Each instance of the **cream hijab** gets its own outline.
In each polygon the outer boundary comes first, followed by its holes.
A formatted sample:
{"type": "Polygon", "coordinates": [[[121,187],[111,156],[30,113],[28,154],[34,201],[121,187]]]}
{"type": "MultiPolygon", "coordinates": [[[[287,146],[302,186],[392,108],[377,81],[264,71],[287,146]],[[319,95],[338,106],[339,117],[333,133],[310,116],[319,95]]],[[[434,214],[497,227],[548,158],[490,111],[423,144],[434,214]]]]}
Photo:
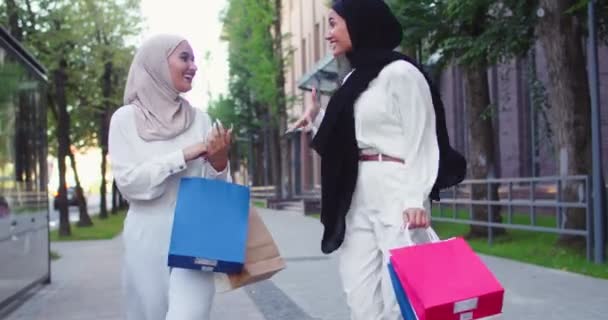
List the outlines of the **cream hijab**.
{"type": "Polygon", "coordinates": [[[194,110],[188,101],[181,96],[174,86],[170,75],[168,58],[180,43],[187,40],[181,37],[173,35],[157,35],[146,40],[137,51],[130,68],[124,95],[124,103],[135,105],[136,109],[135,116],[135,122],[138,134],[144,140],[148,141],[165,140],[173,138],[187,130],[193,122],[195,115],[194,110]]]}

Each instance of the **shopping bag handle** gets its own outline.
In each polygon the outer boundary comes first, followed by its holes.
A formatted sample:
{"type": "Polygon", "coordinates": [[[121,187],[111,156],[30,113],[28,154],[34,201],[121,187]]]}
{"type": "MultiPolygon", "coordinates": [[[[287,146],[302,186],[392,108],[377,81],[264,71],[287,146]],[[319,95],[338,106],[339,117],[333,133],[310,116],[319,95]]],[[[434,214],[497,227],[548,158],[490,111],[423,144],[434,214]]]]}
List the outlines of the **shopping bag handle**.
{"type": "MultiPolygon", "coordinates": [[[[414,243],[411,237],[411,232],[409,227],[410,223],[408,222],[401,226],[401,231],[409,245],[414,245],[417,243],[414,243]]],[[[428,227],[423,229],[426,233],[431,243],[434,243],[442,241],[441,240],[434,230],[430,227],[428,227]]]]}

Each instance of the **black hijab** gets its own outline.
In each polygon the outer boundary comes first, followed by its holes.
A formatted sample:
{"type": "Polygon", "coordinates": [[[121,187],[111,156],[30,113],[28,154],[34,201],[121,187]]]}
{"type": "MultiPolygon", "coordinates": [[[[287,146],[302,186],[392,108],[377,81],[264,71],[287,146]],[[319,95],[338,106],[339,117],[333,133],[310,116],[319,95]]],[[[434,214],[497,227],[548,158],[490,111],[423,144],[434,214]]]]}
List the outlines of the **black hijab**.
{"type": "Polygon", "coordinates": [[[321,221],[324,226],[322,249],[323,253],[330,253],[339,248],[343,241],[345,229],[345,217],[350,207],[357,180],[359,151],[355,133],[354,108],[355,101],[367,88],[370,82],[375,79],[385,66],[397,60],[404,60],[416,66],[424,75],[430,87],[436,116],[436,128],[440,154],[439,172],[430,199],[439,200],[439,190],[452,186],[462,181],[466,173],[466,161],[460,154],[451,148],[447,131],[444,108],[438,91],[421,67],[413,59],[392,50],[401,44],[402,36],[402,27],[383,0],[337,0],[332,7],[346,22],[353,48],[346,56],[355,70],[334,94],[329,103],[322,123],[312,142],[312,147],[321,155],[322,204],[321,221]]]}

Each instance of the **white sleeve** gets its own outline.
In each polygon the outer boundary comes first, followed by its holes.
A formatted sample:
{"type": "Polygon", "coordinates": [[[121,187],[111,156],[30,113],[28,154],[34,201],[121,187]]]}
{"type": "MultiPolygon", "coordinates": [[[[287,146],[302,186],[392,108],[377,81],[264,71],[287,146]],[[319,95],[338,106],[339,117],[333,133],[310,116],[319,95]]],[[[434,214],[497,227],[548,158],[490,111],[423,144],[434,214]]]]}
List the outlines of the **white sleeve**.
{"type": "Polygon", "coordinates": [[[228,161],[228,163],[224,169],[224,170],[218,172],[211,164],[208,160],[204,162],[203,173],[203,177],[212,179],[223,180],[228,182],[232,182],[232,178],[230,172],[230,161],[228,161]]]}
{"type": "Polygon", "coordinates": [[[397,61],[391,68],[387,88],[393,110],[401,120],[403,136],[402,138],[404,151],[408,185],[405,188],[403,196],[403,209],[412,208],[424,208],[424,202],[430,193],[437,176],[439,164],[439,149],[436,133],[435,114],[430,89],[426,80],[421,72],[414,66],[404,61],[397,61]]]}
{"type": "Polygon", "coordinates": [[[135,160],[138,151],[131,140],[131,137],[125,132],[124,121],[117,120],[115,115],[110,122],[109,137],[109,152],[111,159],[111,167],[117,186],[125,198],[129,200],[151,200],[159,197],[165,192],[165,183],[167,178],[172,175],[182,171],[187,168],[182,149],[177,150],[141,161],[135,160]]]}

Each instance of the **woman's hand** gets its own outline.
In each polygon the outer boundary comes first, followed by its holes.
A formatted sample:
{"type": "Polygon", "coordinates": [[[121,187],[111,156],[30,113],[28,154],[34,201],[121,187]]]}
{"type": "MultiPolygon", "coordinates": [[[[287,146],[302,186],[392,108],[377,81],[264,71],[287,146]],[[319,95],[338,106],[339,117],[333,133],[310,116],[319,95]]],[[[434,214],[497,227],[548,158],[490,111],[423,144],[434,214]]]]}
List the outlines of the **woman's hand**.
{"type": "Polygon", "coordinates": [[[317,103],[317,93],[316,88],[312,88],[312,103],[306,108],[304,112],[298,120],[293,124],[291,126],[287,131],[288,132],[294,131],[294,130],[302,128],[309,130],[310,126],[313,122],[319,112],[321,107],[317,103]]]}
{"type": "Polygon", "coordinates": [[[228,164],[229,153],[232,141],[232,129],[224,129],[221,123],[219,121],[213,125],[210,136],[207,141],[206,148],[207,159],[215,170],[219,172],[224,170],[228,164]]]}
{"type": "Polygon", "coordinates": [[[205,143],[201,142],[200,142],[189,146],[183,149],[184,157],[185,161],[190,161],[200,157],[204,155],[207,151],[207,147],[205,143]]]}
{"type": "Polygon", "coordinates": [[[422,228],[428,228],[430,225],[430,220],[427,213],[426,209],[416,208],[407,208],[403,213],[404,225],[409,225],[409,229],[422,228]]]}

